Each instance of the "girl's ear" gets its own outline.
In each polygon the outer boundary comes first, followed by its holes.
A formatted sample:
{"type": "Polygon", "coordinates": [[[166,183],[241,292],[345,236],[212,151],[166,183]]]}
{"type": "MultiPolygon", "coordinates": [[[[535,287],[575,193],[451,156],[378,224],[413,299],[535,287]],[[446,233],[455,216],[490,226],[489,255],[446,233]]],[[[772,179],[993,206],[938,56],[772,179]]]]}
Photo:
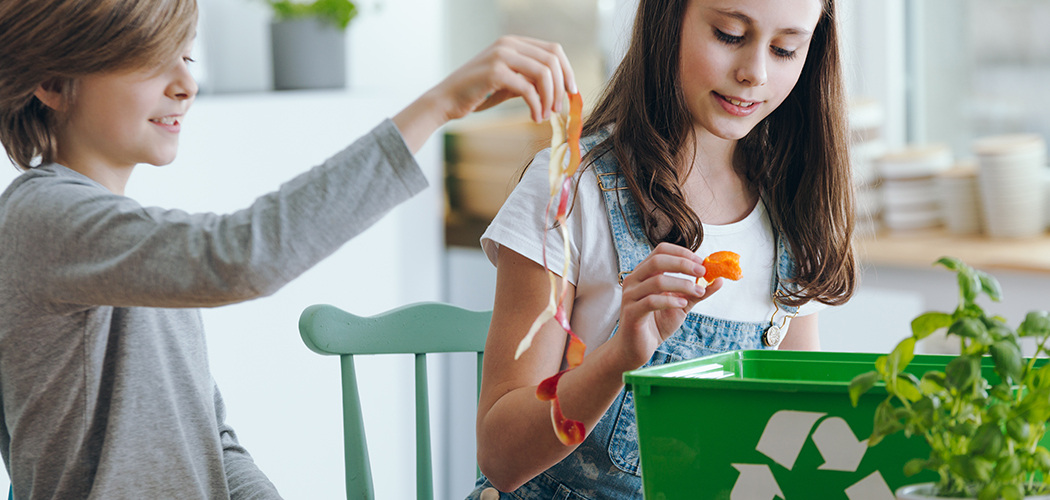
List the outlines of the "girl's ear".
{"type": "Polygon", "coordinates": [[[53,78],[40,84],[34,92],[34,96],[46,106],[57,112],[62,112],[67,108],[66,95],[64,92],[64,84],[62,80],[57,78],[53,78]]]}

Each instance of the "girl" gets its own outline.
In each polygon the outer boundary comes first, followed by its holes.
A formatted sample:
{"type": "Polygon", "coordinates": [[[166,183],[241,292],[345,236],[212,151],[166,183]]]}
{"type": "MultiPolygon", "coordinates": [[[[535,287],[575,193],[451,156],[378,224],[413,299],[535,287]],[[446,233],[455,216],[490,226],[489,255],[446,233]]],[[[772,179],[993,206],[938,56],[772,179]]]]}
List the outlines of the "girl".
{"type": "Polygon", "coordinates": [[[198,307],[216,306],[268,295],[340,247],[399,202],[425,187],[426,181],[411,155],[443,123],[516,96],[525,98],[536,121],[545,118],[574,86],[571,68],[559,45],[527,39],[505,37],[342,152],[236,213],[224,216],[145,208],[121,195],[136,164],[165,165],[175,158],[182,119],[198,90],[187,69],[197,16],[196,0],[5,0],[0,5],[0,139],[13,162],[24,171],[0,196],[0,446],[16,498],[279,498],[275,488],[257,468],[224,421],[224,404],[209,372],[198,307]]]}
{"type": "MultiPolygon", "coordinates": [[[[572,328],[588,346],[584,363],[561,377],[557,392],[565,418],[582,421],[589,434],[577,447],[560,444],[552,428],[550,403],[536,400],[537,383],[562,369],[567,337],[554,321],[541,328],[528,351],[515,361],[516,347],[548,299],[550,285],[541,262],[549,151],[539,154],[481,240],[497,271],[497,291],[487,346],[477,421],[478,461],[484,474],[471,498],[492,496],[491,486],[516,498],[640,498],[641,482],[632,395],[623,390],[622,373],[641,367],[731,350],[776,347],[782,330],[784,349],[818,349],[817,309],[849,300],[856,281],[851,243],[852,205],[846,146],[845,109],[832,0],[641,0],[628,52],[584,127],[585,169],[580,175],[567,225],[571,255],[567,308],[572,328]],[[703,276],[702,257],[721,249],[740,253],[744,279],[730,283],[696,284],[692,277],[703,276]]],[[[547,233],[547,255],[561,256],[563,243],[558,229],[547,233]]],[[[551,270],[562,273],[561,257],[554,257],[551,270]]]]}

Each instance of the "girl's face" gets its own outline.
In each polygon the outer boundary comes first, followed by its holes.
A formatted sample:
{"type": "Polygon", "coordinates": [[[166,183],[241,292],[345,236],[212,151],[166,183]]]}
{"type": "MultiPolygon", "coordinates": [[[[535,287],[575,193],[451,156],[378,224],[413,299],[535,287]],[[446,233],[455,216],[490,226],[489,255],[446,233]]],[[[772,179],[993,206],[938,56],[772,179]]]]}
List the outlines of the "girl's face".
{"type": "Polygon", "coordinates": [[[56,161],[75,169],[100,170],[129,169],[140,163],[164,165],[173,161],[177,151],[181,120],[192,103],[198,88],[188,69],[190,42],[171,60],[163,61],[153,68],[92,74],[78,79],[75,96],[64,114],[66,119],[61,126],[56,161]]]}
{"type": "Polygon", "coordinates": [[[822,0],[690,0],[684,15],[680,55],[680,84],[698,134],[705,132],[726,140],[738,140],[746,135],[785,100],[798,80],[806,58],[812,35],[822,13],[822,0]]]}

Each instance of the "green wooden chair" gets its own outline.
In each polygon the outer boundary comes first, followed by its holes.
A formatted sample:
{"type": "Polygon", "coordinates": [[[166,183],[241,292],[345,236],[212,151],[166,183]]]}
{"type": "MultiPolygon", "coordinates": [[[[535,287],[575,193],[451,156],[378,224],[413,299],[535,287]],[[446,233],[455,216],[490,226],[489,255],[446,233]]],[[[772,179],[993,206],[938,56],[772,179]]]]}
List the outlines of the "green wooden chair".
{"type": "Polygon", "coordinates": [[[415,402],[417,499],[433,499],[433,482],[426,359],[426,353],[477,352],[477,383],[480,390],[483,351],[492,311],[477,312],[442,303],[427,302],[408,305],[370,317],[360,317],[330,305],[314,305],[305,309],[300,318],[299,327],[302,339],[311,350],[324,355],[339,355],[341,360],[344,449],[347,499],[375,499],[354,363],[354,355],[397,354],[415,354],[415,402]]]}

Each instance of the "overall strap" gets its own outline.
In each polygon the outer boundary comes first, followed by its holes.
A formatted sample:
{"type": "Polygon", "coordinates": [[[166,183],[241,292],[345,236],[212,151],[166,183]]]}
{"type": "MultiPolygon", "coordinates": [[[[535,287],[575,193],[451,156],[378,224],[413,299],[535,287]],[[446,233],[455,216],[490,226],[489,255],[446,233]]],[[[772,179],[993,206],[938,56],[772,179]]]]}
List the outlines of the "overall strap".
{"type": "MultiPolygon", "coordinates": [[[[619,282],[622,284],[624,278],[651,253],[653,248],[644,232],[644,223],[639,209],[628,188],[626,178],[620,173],[616,159],[612,151],[608,148],[592,162],[608,215],[619,264],[619,282]]],[[[602,137],[595,137],[593,142],[599,142],[602,137]]]]}
{"type": "MultiPolygon", "coordinates": [[[[774,303],[779,310],[784,312],[789,316],[794,316],[798,310],[798,306],[792,306],[780,303],[779,298],[787,296],[798,289],[793,282],[797,272],[796,263],[793,255],[782,232],[774,226],[773,231],[776,242],[776,253],[774,267],[774,278],[771,291],[774,299],[774,303]]],[[[767,213],[769,208],[767,204],[767,213]]]]}

